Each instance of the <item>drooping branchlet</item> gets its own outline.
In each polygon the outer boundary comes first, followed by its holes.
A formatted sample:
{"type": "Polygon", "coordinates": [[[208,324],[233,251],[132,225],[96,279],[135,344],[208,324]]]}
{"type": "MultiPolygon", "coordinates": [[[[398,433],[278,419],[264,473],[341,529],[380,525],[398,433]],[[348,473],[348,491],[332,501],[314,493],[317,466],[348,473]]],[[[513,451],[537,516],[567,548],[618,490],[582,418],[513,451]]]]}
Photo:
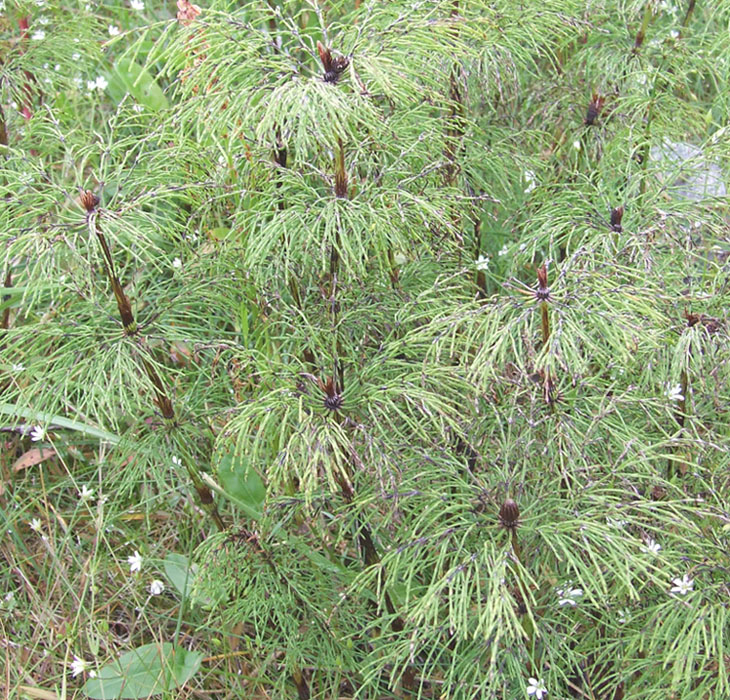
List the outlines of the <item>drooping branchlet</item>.
{"type": "Polygon", "coordinates": [[[318,52],[325,72],[323,78],[325,82],[336,84],[341,75],[349,65],[349,59],[344,56],[332,57],[330,49],[325,47],[319,40],[317,46],[318,52]]]}

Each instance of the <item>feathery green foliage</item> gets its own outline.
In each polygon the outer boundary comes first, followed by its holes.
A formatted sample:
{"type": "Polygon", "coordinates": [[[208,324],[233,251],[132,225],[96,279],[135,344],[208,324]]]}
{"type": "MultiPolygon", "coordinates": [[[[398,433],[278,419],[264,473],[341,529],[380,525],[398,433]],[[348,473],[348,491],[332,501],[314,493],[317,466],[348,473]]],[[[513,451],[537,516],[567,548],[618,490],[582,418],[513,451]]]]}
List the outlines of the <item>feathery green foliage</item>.
{"type": "Polygon", "coordinates": [[[177,17],[167,4],[57,3],[44,0],[5,7],[0,18],[0,157],[2,297],[0,304],[0,414],[4,428],[0,505],[9,531],[0,574],[4,635],[18,659],[7,677],[14,693],[33,683],[65,693],[72,656],[93,698],[115,673],[114,697],[207,692],[249,697],[464,698],[566,697],[706,700],[730,695],[730,382],[727,98],[729,2],[382,2],[354,0],[213,1],[200,7],[178,0],[177,17]],[[88,673],[137,648],[162,675],[124,690],[124,669],[110,666],[95,680],[88,673]],[[133,550],[169,577],[162,597],[122,570],[133,550]],[[40,612],[65,625],[62,632],[42,629],[40,612]],[[42,660],[34,638],[52,648],[51,662],[42,660]],[[24,622],[21,607],[40,611],[24,622]]]}

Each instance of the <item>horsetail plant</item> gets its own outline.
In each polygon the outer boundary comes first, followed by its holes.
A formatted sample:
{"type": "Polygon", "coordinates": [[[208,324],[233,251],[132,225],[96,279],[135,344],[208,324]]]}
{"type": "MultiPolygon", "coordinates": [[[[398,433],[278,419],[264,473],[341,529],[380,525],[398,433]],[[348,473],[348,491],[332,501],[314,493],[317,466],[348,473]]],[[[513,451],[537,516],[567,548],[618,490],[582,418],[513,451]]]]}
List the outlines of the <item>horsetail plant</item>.
{"type": "Polygon", "coordinates": [[[0,373],[0,505],[7,533],[0,557],[0,605],[10,661],[4,678],[10,696],[71,691],[90,697],[197,696],[455,700],[576,697],[633,700],[705,700],[730,694],[727,589],[730,513],[727,190],[730,143],[726,137],[729,2],[411,1],[228,0],[73,4],[46,2],[0,3],[0,373]]]}

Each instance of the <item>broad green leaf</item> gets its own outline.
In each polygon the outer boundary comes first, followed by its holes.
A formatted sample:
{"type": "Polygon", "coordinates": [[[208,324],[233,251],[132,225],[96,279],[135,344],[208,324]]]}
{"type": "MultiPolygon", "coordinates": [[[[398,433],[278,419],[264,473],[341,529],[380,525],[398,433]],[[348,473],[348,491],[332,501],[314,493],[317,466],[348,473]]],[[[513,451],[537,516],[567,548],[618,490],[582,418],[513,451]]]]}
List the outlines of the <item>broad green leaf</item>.
{"type": "Polygon", "coordinates": [[[261,512],[266,495],[266,486],[257,472],[247,464],[244,457],[234,457],[231,453],[222,457],[218,466],[218,477],[224,492],[230,499],[240,505],[250,517],[257,519],[261,516],[261,512]]]}
{"type": "Polygon", "coordinates": [[[151,644],[143,646],[124,654],[116,661],[103,667],[99,672],[98,677],[88,680],[83,689],[87,697],[104,700],[135,698],[144,698],[171,690],[182,685],[196,673],[202,661],[202,654],[166,643],[160,644],[151,644]]]}
{"type": "Polygon", "coordinates": [[[164,560],[164,567],[167,577],[183,598],[186,599],[190,597],[190,592],[195,575],[195,565],[190,565],[187,557],[183,555],[175,553],[169,553],[164,560]]]}
{"type": "Polygon", "coordinates": [[[109,79],[108,92],[118,104],[128,92],[136,102],[153,111],[159,111],[167,108],[168,102],[162,90],[150,73],[140,65],[128,58],[120,58],[115,64],[109,79]]]}

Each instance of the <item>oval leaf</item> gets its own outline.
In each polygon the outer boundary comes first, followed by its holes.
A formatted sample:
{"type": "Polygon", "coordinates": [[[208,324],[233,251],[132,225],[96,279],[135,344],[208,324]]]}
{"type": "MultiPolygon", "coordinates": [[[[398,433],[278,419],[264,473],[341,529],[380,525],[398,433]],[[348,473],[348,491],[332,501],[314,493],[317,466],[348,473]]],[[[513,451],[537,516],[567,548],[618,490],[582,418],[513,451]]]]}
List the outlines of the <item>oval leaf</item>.
{"type": "Polygon", "coordinates": [[[168,107],[168,102],[161,88],[147,70],[129,58],[120,58],[115,64],[109,80],[108,92],[118,104],[128,92],[138,103],[153,111],[159,111],[168,107]]]}
{"type": "Polygon", "coordinates": [[[144,698],[171,690],[183,684],[192,677],[199,668],[202,660],[202,654],[179,647],[175,647],[170,643],[145,645],[124,654],[116,661],[103,667],[96,678],[88,679],[83,690],[87,697],[103,700],[144,698]]]}
{"type": "Polygon", "coordinates": [[[262,479],[256,471],[246,463],[243,457],[235,457],[230,453],[221,458],[218,467],[218,477],[224,492],[233,501],[242,507],[249,516],[255,519],[260,518],[266,494],[266,487],[262,479]]]}

